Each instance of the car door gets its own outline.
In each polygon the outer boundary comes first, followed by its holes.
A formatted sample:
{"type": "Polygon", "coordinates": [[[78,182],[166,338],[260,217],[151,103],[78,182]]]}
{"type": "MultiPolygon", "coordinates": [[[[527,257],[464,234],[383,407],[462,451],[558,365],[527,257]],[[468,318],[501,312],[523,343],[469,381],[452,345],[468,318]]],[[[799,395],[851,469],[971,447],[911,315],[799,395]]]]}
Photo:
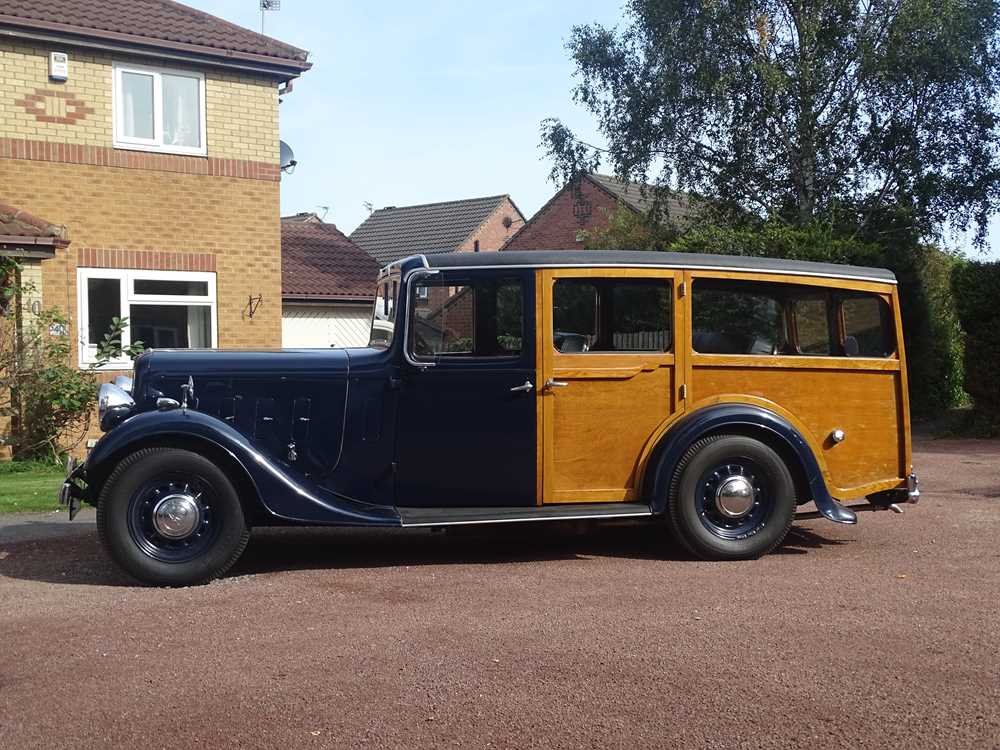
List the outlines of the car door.
{"type": "Polygon", "coordinates": [[[528,270],[465,271],[456,269],[411,276],[407,293],[406,334],[396,437],[396,499],[400,507],[431,507],[520,506],[536,504],[536,418],[534,322],[534,277],[528,270]]]}
{"type": "Polygon", "coordinates": [[[672,415],[682,408],[683,354],[675,354],[675,331],[684,329],[679,322],[684,308],[675,302],[680,290],[673,271],[665,269],[559,269],[539,271],[539,339],[542,475],[543,503],[631,502],[640,500],[641,461],[672,415]]]}

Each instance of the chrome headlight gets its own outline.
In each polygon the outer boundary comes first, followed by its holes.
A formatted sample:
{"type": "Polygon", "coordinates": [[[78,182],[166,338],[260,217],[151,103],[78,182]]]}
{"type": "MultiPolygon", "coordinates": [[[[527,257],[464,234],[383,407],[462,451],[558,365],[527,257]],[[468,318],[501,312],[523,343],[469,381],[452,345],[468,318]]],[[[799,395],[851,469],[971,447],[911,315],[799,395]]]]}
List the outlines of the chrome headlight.
{"type": "Polygon", "coordinates": [[[113,384],[117,386],[127,393],[132,394],[133,392],[133,380],[131,377],[124,375],[118,375],[112,380],[113,384]]]}
{"type": "Polygon", "coordinates": [[[117,424],[130,414],[135,406],[135,402],[131,395],[118,385],[111,383],[105,383],[100,386],[98,398],[98,411],[101,429],[106,432],[117,424]]]}

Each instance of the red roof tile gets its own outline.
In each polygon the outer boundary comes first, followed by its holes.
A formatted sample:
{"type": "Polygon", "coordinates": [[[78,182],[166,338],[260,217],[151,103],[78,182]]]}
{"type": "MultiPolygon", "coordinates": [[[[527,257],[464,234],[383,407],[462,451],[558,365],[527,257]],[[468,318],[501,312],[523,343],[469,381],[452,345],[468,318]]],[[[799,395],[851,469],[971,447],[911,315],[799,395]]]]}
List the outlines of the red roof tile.
{"type": "Polygon", "coordinates": [[[5,0],[0,6],[0,21],[4,24],[78,35],[160,46],[183,45],[231,59],[243,55],[267,58],[301,70],[311,67],[306,61],[308,52],[171,0],[5,0]]]}
{"type": "Polygon", "coordinates": [[[68,244],[68,234],[65,226],[52,224],[29,213],[0,201],[0,236],[7,237],[32,238],[44,238],[48,244],[63,245],[68,244]]]}
{"type": "Polygon", "coordinates": [[[284,299],[349,300],[373,300],[375,285],[379,271],[378,263],[337,229],[335,225],[313,220],[304,221],[299,216],[282,219],[282,290],[284,299]]]}

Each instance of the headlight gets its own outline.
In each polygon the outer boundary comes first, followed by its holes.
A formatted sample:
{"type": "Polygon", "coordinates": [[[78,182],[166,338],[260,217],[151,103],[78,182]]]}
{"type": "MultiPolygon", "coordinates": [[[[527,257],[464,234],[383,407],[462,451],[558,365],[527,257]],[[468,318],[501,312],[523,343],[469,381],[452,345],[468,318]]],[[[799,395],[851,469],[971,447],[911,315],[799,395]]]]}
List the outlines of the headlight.
{"type": "Polygon", "coordinates": [[[106,432],[116,425],[130,414],[136,404],[131,395],[118,385],[111,383],[105,383],[100,386],[98,400],[98,411],[101,429],[106,432]]]}
{"type": "Polygon", "coordinates": [[[133,380],[131,377],[124,375],[119,375],[114,378],[112,382],[128,394],[133,394],[133,380]]]}

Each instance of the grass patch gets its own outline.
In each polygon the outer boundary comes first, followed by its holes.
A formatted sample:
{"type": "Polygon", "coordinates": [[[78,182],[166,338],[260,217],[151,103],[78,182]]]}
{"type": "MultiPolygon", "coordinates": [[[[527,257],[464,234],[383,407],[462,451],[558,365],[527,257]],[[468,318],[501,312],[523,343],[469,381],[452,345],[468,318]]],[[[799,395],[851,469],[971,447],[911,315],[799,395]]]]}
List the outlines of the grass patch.
{"type": "Polygon", "coordinates": [[[16,462],[0,463],[0,513],[26,511],[49,511],[59,509],[58,496],[61,485],[65,477],[65,468],[51,463],[25,462],[16,462]]]}

